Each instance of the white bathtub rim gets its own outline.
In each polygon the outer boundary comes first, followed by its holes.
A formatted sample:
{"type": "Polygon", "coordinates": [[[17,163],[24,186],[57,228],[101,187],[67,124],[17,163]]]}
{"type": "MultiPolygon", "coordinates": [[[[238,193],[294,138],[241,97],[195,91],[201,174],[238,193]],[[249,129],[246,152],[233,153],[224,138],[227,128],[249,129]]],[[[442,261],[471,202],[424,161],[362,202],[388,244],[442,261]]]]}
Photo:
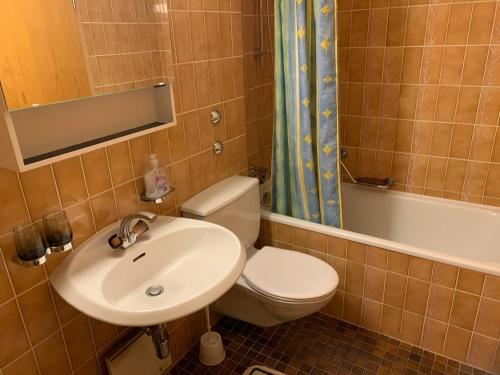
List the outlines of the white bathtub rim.
{"type": "MultiPolygon", "coordinates": [[[[376,247],[394,251],[417,257],[452,265],[496,276],[500,276],[500,264],[482,262],[440,253],[436,251],[380,238],[350,231],[336,228],[321,224],[314,223],[271,212],[267,209],[261,208],[261,217],[270,221],[316,232],[376,247]]],[[[484,205],[479,207],[484,209],[484,205]]]]}
{"type": "Polygon", "coordinates": [[[398,197],[407,200],[433,202],[439,205],[444,206],[462,207],[467,209],[483,211],[488,213],[488,215],[500,215],[500,207],[493,206],[477,203],[456,200],[439,197],[430,196],[426,195],[422,195],[400,191],[394,190],[382,190],[371,187],[359,185],[347,182],[343,182],[341,186],[349,188],[373,191],[382,194],[398,197]]]}

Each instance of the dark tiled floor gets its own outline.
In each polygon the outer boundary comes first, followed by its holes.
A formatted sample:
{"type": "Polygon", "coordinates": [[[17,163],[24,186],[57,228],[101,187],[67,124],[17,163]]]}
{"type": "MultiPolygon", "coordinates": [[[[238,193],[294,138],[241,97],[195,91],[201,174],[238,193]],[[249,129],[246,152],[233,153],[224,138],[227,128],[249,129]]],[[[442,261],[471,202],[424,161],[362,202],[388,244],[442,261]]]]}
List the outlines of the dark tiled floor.
{"type": "Polygon", "coordinates": [[[303,375],[307,374],[320,375],[328,374],[345,375],[384,375],[388,374],[401,375],[486,375],[487,373],[470,367],[387,337],[373,333],[357,327],[320,314],[315,314],[306,318],[270,328],[262,328],[227,317],[223,318],[214,329],[222,335],[226,349],[226,358],[221,365],[213,367],[205,367],[198,362],[198,347],[193,348],[170,372],[171,375],[200,374],[242,374],[246,368],[258,363],[288,374],[303,375]]]}

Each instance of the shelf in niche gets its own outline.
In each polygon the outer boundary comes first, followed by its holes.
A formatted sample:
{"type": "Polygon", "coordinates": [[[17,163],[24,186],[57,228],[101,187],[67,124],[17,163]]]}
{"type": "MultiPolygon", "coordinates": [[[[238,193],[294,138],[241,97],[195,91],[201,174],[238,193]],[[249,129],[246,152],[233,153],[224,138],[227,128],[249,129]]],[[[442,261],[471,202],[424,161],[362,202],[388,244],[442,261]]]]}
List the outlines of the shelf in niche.
{"type": "Polygon", "coordinates": [[[0,89],[0,106],[3,116],[0,116],[0,167],[21,171],[26,171],[129,139],[176,125],[172,88],[170,84],[164,84],[150,87],[93,97],[19,110],[8,111],[0,89]]]}
{"type": "Polygon", "coordinates": [[[116,133],[110,135],[85,142],[49,152],[24,159],[24,164],[27,165],[62,155],[75,151],[102,144],[111,140],[120,139],[125,136],[135,134],[142,131],[152,129],[158,130],[156,129],[161,126],[166,125],[165,123],[156,122],[154,123],[145,125],[134,128],[116,133]]]}

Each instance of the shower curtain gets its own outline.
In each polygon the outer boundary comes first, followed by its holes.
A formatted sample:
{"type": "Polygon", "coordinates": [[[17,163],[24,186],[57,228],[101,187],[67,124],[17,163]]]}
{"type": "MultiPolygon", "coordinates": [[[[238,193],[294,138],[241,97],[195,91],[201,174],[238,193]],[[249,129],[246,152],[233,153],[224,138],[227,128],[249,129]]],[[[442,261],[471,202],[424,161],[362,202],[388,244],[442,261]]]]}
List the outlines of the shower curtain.
{"type": "Polygon", "coordinates": [[[342,226],[339,179],[336,70],[335,7],[334,0],[275,0],[275,120],[273,150],[272,203],[272,211],[278,213],[310,221],[338,227],[342,226]]]}

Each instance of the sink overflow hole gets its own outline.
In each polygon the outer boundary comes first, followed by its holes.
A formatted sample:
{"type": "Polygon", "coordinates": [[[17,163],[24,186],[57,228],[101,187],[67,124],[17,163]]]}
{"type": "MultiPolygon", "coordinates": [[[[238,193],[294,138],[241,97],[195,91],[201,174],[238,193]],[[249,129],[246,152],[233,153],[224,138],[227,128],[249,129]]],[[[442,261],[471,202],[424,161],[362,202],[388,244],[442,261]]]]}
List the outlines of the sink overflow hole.
{"type": "Polygon", "coordinates": [[[164,289],[161,285],[155,285],[148,287],[146,291],[146,295],[150,297],[154,297],[159,295],[163,293],[164,289]]]}
{"type": "Polygon", "coordinates": [[[146,255],[146,253],[143,253],[139,255],[133,259],[133,262],[135,262],[140,259],[146,255]]]}

